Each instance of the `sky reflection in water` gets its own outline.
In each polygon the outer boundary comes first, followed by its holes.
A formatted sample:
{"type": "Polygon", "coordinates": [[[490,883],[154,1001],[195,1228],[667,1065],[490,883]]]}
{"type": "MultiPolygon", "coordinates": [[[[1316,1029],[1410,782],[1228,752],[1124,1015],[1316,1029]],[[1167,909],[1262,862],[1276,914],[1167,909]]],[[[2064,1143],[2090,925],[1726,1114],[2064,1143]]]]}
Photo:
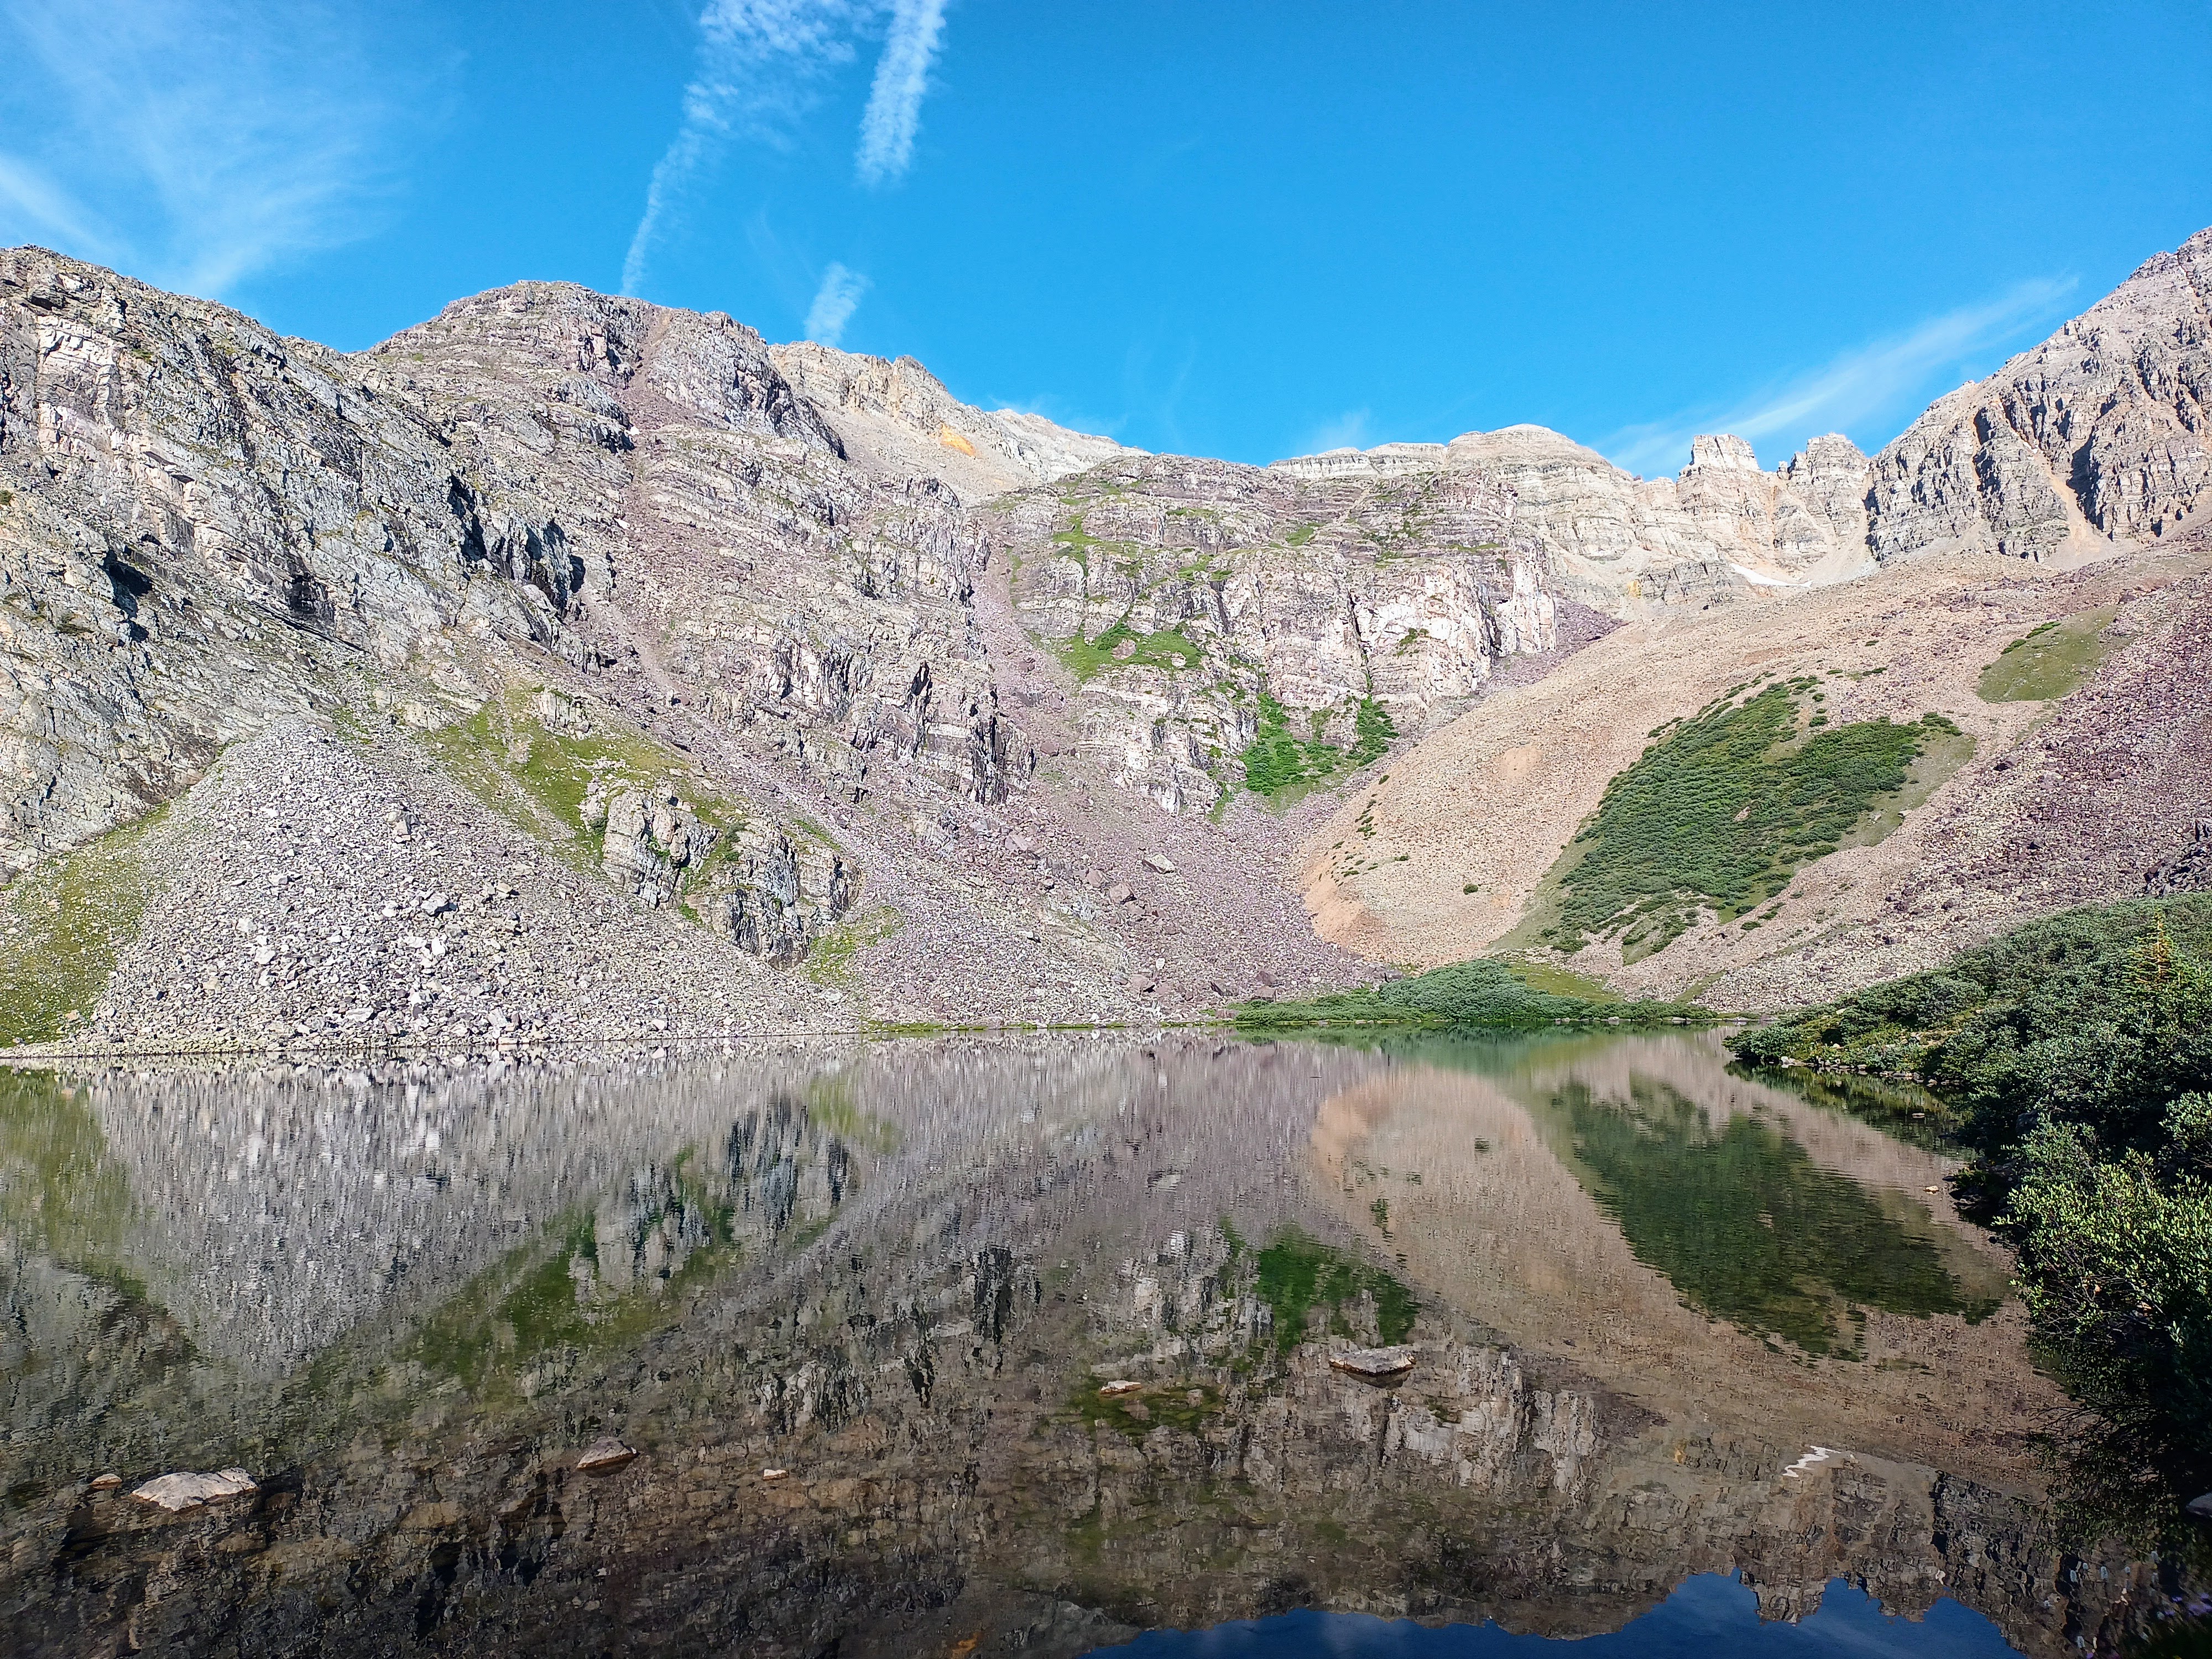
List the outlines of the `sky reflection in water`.
{"type": "Polygon", "coordinates": [[[1616,1632],[1576,1639],[1510,1633],[1493,1624],[1426,1627],[1407,1621],[1304,1610],[1266,1620],[1238,1621],[1200,1632],[1151,1632],[1130,1644],[1097,1651],[1131,1659],[1540,1659],[1547,1654],[1584,1659],[1998,1659],[2016,1653],[1988,1620],[1944,1597],[1918,1620],[1886,1614],[1874,1599],[1839,1579],[1830,1581],[1817,1612],[1802,1622],[1759,1622],[1756,1595],[1731,1577],[1704,1573],[1684,1581],[1662,1604],[1616,1632]]]}

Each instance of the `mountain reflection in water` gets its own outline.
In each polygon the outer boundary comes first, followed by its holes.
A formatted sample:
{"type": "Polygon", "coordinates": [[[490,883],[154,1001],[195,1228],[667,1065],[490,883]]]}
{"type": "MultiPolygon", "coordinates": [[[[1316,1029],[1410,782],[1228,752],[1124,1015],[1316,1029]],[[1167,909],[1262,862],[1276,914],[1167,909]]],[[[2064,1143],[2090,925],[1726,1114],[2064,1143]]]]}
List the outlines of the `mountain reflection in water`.
{"type": "Polygon", "coordinates": [[[1560,1637],[1617,1631],[1621,1652],[1649,1653],[1695,1574],[1737,1573],[1769,1621],[1836,1607],[1838,1577],[1937,1629],[1949,1595],[2038,1655],[2115,1631],[2156,1588],[2123,1556],[2069,1557],[2045,1534],[2029,1437],[2059,1399],[2027,1364],[2000,1258],[1948,1208],[1945,1155],[1738,1076],[1705,1035],[1379,1051],[1116,1036],[783,1048],[676,1062],[0,1078],[0,1371],[6,1390],[0,1617],[11,1653],[452,1653],[1076,1654],[1159,1630],[1319,1608],[1560,1637]],[[155,1474],[234,1466],[256,1477],[255,1494],[172,1515],[126,1495],[155,1474]],[[1329,1363],[1347,1348],[1408,1346],[1413,1369],[1377,1383],[1329,1363]],[[636,1454],[587,1474],[579,1457],[604,1437],[636,1454]]]}

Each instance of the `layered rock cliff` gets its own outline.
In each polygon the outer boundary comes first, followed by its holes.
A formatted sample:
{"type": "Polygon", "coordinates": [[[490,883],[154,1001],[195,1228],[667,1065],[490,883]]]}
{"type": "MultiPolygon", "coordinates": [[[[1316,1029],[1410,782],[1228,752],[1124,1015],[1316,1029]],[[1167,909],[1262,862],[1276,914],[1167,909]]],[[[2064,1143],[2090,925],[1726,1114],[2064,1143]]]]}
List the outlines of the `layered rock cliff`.
{"type": "MultiPolygon", "coordinates": [[[[140,949],[118,1003],[97,1004],[99,973],[37,988],[55,1020],[150,1029],[179,953],[216,983],[191,1029],[205,1036],[278,981],[274,963],[228,963],[234,921],[272,951],[301,929],[246,905],[180,915],[174,871],[197,862],[323,882],[287,900],[345,946],[354,888],[323,865],[367,852],[323,817],[324,773],[281,766],[287,747],[340,735],[363,787],[416,809],[456,890],[517,885],[526,953],[507,1024],[556,1030],[611,1007],[715,1010],[714,996],[670,996],[662,974],[629,1002],[562,981],[558,884],[611,886],[674,951],[693,927],[778,967],[866,951],[866,971],[820,987],[827,1006],[863,985],[896,985],[882,1012],[1119,1015],[1153,996],[1192,1009],[1281,981],[1336,982],[1365,970],[1309,934],[1275,876],[1340,788],[1403,742],[1544,672],[1618,622],[1767,601],[1920,557],[1991,551],[2043,561],[2185,545],[2203,489],[2207,234],[2155,260],[2048,343],[1941,404],[1872,461],[1832,435],[1769,472],[1740,439],[1701,436],[1675,478],[1643,481],[1538,427],[1252,466],[1140,454],[1029,416],[963,405],[919,364],[766,342],[742,324],[550,283],[524,283],[464,301],[368,352],[347,356],[34,248],[0,256],[0,860],[38,879],[9,890],[0,988],[37,975],[77,870],[54,859],[192,793],[236,749],[234,775],[137,855],[102,927],[127,942],[140,906],[176,929],[169,966],[140,949]],[[221,817],[250,777],[264,807],[225,836],[221,817]],[[480,807],[520,836],[508,850],[468,820],[480,807]]],[[[435,975],[381,981],[366,948],[325,956],[316,995],[265,1012],[270,1028],[429,1033],[435,975]]],[[[1437,876],[1463,897],[1490,854],[1476,847],[1437,876]]]]}
{"type": "Polygon", "coordinates": [[[1873,550],[1885,562],[1933,547],[1964,545],[2038,560],[2158,540],[2198,508],[2212,489],[2212,228],[2147,260],[2118,289],[1984,380],[1942,399],[1876,457],[1869,500],[1873,550]]]}
{"type": "Polygon", "coordinates": [[[1525,425],[1462,435],[1447,445],[1396,445],[1279,461],[1270,469],[1307,478],[1350,481],[1455,476],[1506,497],[1515,528],[1570,596],[1607,614],[1626,617],[1681,605],[1707,605],[1750,590],[1841,580],[1869,568],[1863,501],[1866,459],[1848,440],[1835,434],[1816,439],[1776,474],[1761,471],[1748,443],[1732,436],[1696,438],[1690,465],[1674,479],[1640,480],[1592,451],[1542,427],[1525,425]]]}
{"type": "Polygon", "coordinates": [[[2196,511],[2212,486],[2212,229],[2147,261],[2116,291],[1990,377],[1942,398],[1871,460],[1839,434],[1820,437],[1771,474],[1759,470],[1750,445],[1734,436],[1695,437],[1690,465],[1674,479],[1641,480],[1561,435],[1533,425],[1464,434],[1447,445],[1399,443],[1278,461],[1273,468],[1297,477],[1377,479],[1462,471],[1513,495],[1516,526],[1533,540],[1574,597],[1617,616],[1784,585],[1820,585],[1923,553],[1977,549],[2035,561],[2078,561],[2157,542],[2196,511]]]}
{"type": "MultiPolygon", "coordinates": [[[[1158,873],[1214,854],[1092,808],[1088,763],[1037,787],[1036,744],[1001,702],[1000,679],[1034,650],[977,592],[998,541],[974,501],[1125,451],[1033,417],[963,406],[919,367],[765,343],[738,323],[538,283],[474,297],[357,356],[277,337],[246,319],[34,249],[0,257],[0,622],[9,647],[0,704],[0,760],[11,787],[0,855],[40,877],[10,902],[0,982],[52,1004],[45,1029],[296,1041],[546,1031],[728,1003],[733,982],[676,994],[641,934],[630,968],[583,965],[561,889],[605,881],[648,912],[654,939],[703,925],[745,954],[787,968],[830,949],[817,1014],[832,1019],[862,982],[836,963],[868,947],[883,1012],[941,1018],[990,1011],[1114,1017],[1192,909],[1139,898],[1158,873]],[[380,934],[436,893],[512,888],[520,947],[486,959],[477,1008],[380,934]],[[410,890],[359,892],[363,870],[392,862],[376,830],[331,817],[331,767],[283,765],[334,733],[362,793],[404,802],[416,819],[410,890]],[[39,983],[64,890],[94,881],[131,892],[113,995],[102,967],[39,983]],[[88,852],[89,867],[52,860],[205,785],[214,793],[142,848],[88,852]],[[278,904],[225,903],[222,886],[284,880],[278,904]],[[129,941],[142,908],[166,944],[129,941]],[[471,797],[499,821],[489,836],[470,823],[471,797]],[[232,923],[243,922],[251,954],[232,963],[232,923]]],[[[1245,958],[1170,988],[1184,1000],[1361,971],[1309,934],[1268,874],[1286,850],[1277,822],[1250,813],[1232,878],[1192,896],[1239,916],[1279,912],[1245,958]]],[[[1065,683],[1079,711],[1112,698],[1079,674],[1065,683]]],[[[1157,793],[1170,805],[1222,803],[1216,787],[1157,793]]],[[[790,1005],[747,988],[758,1016],[788,1023],[790,1005]]],[[[1288,652],[1304,617],[1284,617],[1271,635],[1288,652]]]]}
{"type": "Polygon", "coordinates": [[[1060,485],[1005,498],[983,520],[987,542],[1004,568],[1015,615],[1085,690],[1075,706],[1073,747],[1109,775],[1172,811],[1207,810],[1253,782],[1257,762],[1278,755],[1286,783],[1326,777],[1352,757],[1379,758],[1393,732],[1422,731],[1468,704],[1511,659],[1555,653],[1562,638],[1554,583],[1533,548],[1512,529],[1510,501],[1494,488],[1454,474],[1425,473],[1404,481],[1287,477],[1279,471],[1178,458],[1138,458],[1103,465],[1060,485]]]}

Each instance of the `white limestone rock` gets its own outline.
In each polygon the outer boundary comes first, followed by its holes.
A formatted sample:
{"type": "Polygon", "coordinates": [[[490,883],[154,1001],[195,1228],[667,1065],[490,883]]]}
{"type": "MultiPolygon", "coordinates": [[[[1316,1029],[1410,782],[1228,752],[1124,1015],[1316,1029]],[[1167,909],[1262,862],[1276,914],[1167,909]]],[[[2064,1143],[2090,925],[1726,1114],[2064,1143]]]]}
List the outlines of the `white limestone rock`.
{"type": "Polygon", "coordinates": [[[258,1485],[244,1469],[234,1467],[212,1473],[175,1472],[161,1475],[133,1490],[132,1498],[174,1513],[257,1492],[258,1485]]]}

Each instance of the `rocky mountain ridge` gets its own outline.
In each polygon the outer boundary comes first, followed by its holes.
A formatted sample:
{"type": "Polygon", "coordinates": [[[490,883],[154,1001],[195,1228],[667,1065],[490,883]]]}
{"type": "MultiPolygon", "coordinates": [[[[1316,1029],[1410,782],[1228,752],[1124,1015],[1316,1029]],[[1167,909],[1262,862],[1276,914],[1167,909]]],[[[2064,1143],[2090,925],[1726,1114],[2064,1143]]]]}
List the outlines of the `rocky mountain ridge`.
{"type": "Polygon", "coordinates": [[[1691,463],[1675,479],[1639,480],[1583,446],[1541,427],[1523,425],[1462,435],[1444,445],[1401,444],[1278,461],[1270,469],[1304,477],[1371,478],[1459,476],[1511,495],[1516,527],[1543,548],[1566,592],[1596,610],[1624,618],[1686,604],[1706,604],[1757,590],[1846,580],[1874,568],[1865,545],[1864,455],[1839,434],[1819,438],[1774,474],[1762,471],[1748,443],[1731,435],[1696,437],[1691,463]]]}
{"type": "Polygon", "coordinates": [[[729,998],[611,965],[576,978],[556,890],[618,893],[676,961],[701,928],[771,975],[737,1000],[775,1021],[1122,1017],[1361,977],[1395,935],[1328,921],[1318,940],[1279,875],[1354,782],[1417,735],[1449,730],[1583,653],[1599,698],[1618,687],[1616,623],[1717,614],[1755,635],[1808,587],[1880,596],[1924,559],[2006,554],[2033,568],[2185,547],[2204,487],[2208,232],[2155,260],[2048,343],[1946,401],[1871,460],[1832,437],[1769,473],[1739,439],[1701,437],[1678,478],[1641,482],[1540,428],[1255,466],[1141,453],[1026,416],[962,405],[920,365],[767,342],[737,321],[534,282],[466,299],[368,352],[343,355],[35,248],[0,252],[0,854],[16,872],[0,946],[0,1002],[37,1006],[11,1030],[191,1040],[434,1041],[677,1018],[721,1024],[729,998]],[[367,942],[388,917],[337,865],[375,854],[382,832],[330,820],[322,770],[282,763],[329,737],[452,866],[388,902],[514,887],[525,945],[485,958],[465,1007],[431,965],[367,942]],[[162,924],[134,945],[137,910],[116,905],[68,974],[48,971],[84,893],[127,893],[162,924]],[[206,861],[284,891],[281,906],[229,902],[175,872],[206,861]],[[184,963],[216,989],[189,1018],[166,996],[184,963]],[[142,848],[106,838],[171,802],[179,809],[142,848]],[[316,943],[312,973],[254,958],[294,938],[316,943]]]}
{"type": "Polygon", "coordinates": [[[1378,478],[1461,472],[1514,492],[1518,526],[1542,544],[1578,599],[1623,617],[1751,587],[1825,584],[1923,553],[1978,549],[2039,562],[2077,562],[2154,543],[2191,516],[2212,492],[2212,228],[2147,261],[2113,293],[1987,378],[1944,397],[1871,459],[1840,434],[1817,438],[1772,473],[1760,471],[1750,444],[1729,434],[1694,438],[1690,465],[1673,479],[1641,480],[1562,435],[1533,425],[1462,434],[1448,444],[1395,443],[1276,461],[1273,468],[1300,477],[1378,478]]]}

